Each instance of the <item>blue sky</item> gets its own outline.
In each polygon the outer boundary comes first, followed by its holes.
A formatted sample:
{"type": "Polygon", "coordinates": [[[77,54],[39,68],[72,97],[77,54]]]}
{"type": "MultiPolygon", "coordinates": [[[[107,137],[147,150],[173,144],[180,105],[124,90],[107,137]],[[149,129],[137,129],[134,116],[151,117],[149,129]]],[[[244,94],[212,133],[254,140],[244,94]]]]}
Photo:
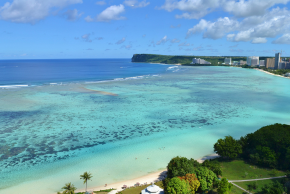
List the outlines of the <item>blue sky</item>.
{"type": "Polygon", "coordinates": [[[283,56],[290,56],[290,0],[121,0],[9,0],[0,0],[0,59],[18,59],[81,58],[129,58],[136,53],[143,53],[173,55],[223,56],[274,56],[274,53],[283,50],[283,56]]]}

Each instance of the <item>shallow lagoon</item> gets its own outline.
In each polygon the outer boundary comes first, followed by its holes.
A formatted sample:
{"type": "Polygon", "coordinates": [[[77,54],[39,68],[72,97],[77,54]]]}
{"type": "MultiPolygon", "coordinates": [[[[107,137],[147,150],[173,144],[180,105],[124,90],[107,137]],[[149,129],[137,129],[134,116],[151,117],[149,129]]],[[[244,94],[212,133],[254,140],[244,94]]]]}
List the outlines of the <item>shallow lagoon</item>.
{"type": "Polygon", "coordinates": [[[27,193],[56,193],[66,182],[71,182],[78,188],[86,188],[78,176],[85,171],[90,171],[94,176],[92,181],[88,182],[88,186],[97,186],[133,178],[164,168],[170,159],[177,155],[191,157],[196,159],[213,152],[213,145],[217,139],[227,135],[231,135],[237,138],[268,124],[279,123],[289,123],[290,111],[290,80],[270,75],[254,70],[225,67],[173,67],[168,72],[157,76],[149,76],[138,79],[132,79],[93,83],[75,83],[64,85],[53,85],[41,86],[19,89],[0,90],[0,173],[0,193],[22,192],[27,193]]]}

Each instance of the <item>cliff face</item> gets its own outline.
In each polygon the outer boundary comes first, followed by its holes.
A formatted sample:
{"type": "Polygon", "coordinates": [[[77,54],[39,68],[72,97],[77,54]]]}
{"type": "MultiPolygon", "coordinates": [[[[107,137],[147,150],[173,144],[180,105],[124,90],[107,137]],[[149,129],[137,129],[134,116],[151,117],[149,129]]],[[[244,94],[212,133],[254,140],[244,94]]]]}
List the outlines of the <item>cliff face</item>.
{"type": "Polygon", "coordinates": [[[147,54],[134,54],[131,60],[133,62],[149,62],[152,57],[153,59],[153,55],[147,54]]]}
{"type": "Polygon", "coordinates": [[[132,58],[132,62],[139,62],[159,63],[170,64],[185,63],[189,63],[192,61],[192,57],[190,56],[177,56],[165,55],[147,54],[134,54],[132,58]]]}

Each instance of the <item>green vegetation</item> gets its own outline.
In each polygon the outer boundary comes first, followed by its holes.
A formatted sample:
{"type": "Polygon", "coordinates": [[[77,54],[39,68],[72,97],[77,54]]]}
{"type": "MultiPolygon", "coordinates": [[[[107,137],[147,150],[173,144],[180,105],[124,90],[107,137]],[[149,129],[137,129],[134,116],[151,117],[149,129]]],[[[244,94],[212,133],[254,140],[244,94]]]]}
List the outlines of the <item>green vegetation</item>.
{"type": "Polygon", "coordinates": [[[253,164],[259,165],[265,167],[275,168],[283,170],[290,170],[290,125],[275,124],[273,125],[265,126],[253,133],[249,134],[244,137],[241,137],[239,141],[242,146],[243,151],[241,157],[253,164]]]}
{"type": "Polygon", "coordinates": [[[188,159],[184,157],[176,157],[172,159],[171,160],[167,167],[167,177],[170,178],[177,177],[177,176],[181,177],[187,175],[185,174],[190,174],[194,173],[195,167],[199,166],[199,163],[196,161],[192,159],[188,159]]]}
{"type": "Polygon", "coordinates": [[[226,136],[225,139],[219,139],[214,145],[214,151],[220,155],[220,156],[227,157],[231,159],[235,158],[240,154],[242,153],[242,147],[237,140],[233,139],[234,138],[230,136],[226,136]]]}
{"type": "Polygon", "coordinates": [[[74,191],[78,188],[74,187],[74,185],[70,183],[66,183],[68,184],[65,184],[65,186],[61,188],[65,191],[62,192],[62,194],[75,194],[75,192],[74,191]]]}
{"type": "Polygon", "coordinates": [[[233,184],[229,183],[227,179],[226,178],[222,178],[219,184],[219,186],[217,190],[219,194],[229,194],[229,193],[231,190],[233,186],[233,184]]]}
{"type": "Polygon", "coordinates": [[[93,176],[92,177],[91,173],[86,172],[85,171],[83,175],[80,175],[80,179],[83,179],[84,180],[84,184],[86,184],[86,193],[87,191],[87,182],[89,179],[90,181],[93,176]]]}
{"type": "Polygon", "coordinates": [[[176,178],[179,178],[180,180],[184,180],[191,186],[186,191],[191,193],[200,192],[204,192],[212,190],[218,187],[218,180],[217,176],[221,174],[220,166],[216,163],[211,164],[211,162],[206,162],[204,165],[199,163],[193,159],[188,159],[184,157],[174,157],[169,163],[167,167],[167,178],[163,181],[165,189],[165,192],[170,192],[171,193],[175,191],[172,187],[171,181],[174,181],[174,185],[178,185],[177,188],[185,189],[183,183],[176,181],[176,178]],[[210,169],[214,169],[217,173],[214,172],[210,169]],[[168,185],[170,188],[168,189],[168,185]]]}
{"type": "Polygon", "coordinates": [[[238,156],[251,163],[257,165],[264,167],[271,168],[275,168],[285,170],[290,170],[290,125],[275,124],[273,125],[265,126],[253,133],[248,134],[244,137],[241,137],[240,140],[235,140],[230,136],[228,136],[224,139],[219,139],[214,146],[215,152],[223,157],[227,157],[233,159],[238,157],[238,156]]]}
{"type": "MultiPolygon", "coordinates": [[[[150,185],[144,185],[142,186],[135,187],[131,188],[128,188],[119,193],[120,194],[140,194],[142,190],[143,190],[149,186],[150,185]]],[[[161,181],[158,182],[154,184],[158,186],[163,189],[164,189],[163,182],[161,181]]]]}
{"type": "Polygon", "coordinates": [[[198,180],[194,174],[186,174],[186,176],[180,177],[178,177],[179,179],[184,180],[189,183],[190,188],[189,188],[191,192],[189,193],[194,194],[195,194],[195,193],[198,189],[200,185],[200,181],[198,180]]]}
{"type": "Polygon", "coordinates": [[[273,169],[271,169],[255,166],[257,165],[252,165],[243,160],[239,159],[240,160],[231,160],[233,161],[226,160],[221,159],[223,158],[218,158],[214,160],[212,160],[217,162],[221,165],[221,169],[223,173],[223,177],[227,177],[230,180],[244,180],[249,179],[266,178],[276,176],[284,176],[285,172],[277,170],[275,176],[273,173],[273,169]]]}
{"type": "Polygon", "coordinates": [[[190,191],[190,187],[188,182],[184,180],[177,178],[179,177],[173,177],[175,178],[171,178],[168,182],[166,186],[166,188],[165,192],[169,194],[186,194],[190,191]]]}
{"type": "MultiPolygon", "coordinates": [[[[179,63],[183,65],[198,66],[213,66],[222,65],[223,62],[224,64],[224,59],[226,56],[179,56],[164,55],[144,54],[134,54],[132,58],[132,62],[139,62],[156,63],[173,64],[177,64],[179,63]],[[205,60],[212,63],[210,64],[212,65],[208,65],[190,64],[193,58],[200,58],[205,60]]],[[[246,57],[232,57],[231,55],[232,61],[235,61],[246,60],[246,57]]]]}
{"type": "Polygon", "coordinates": [[[267,180],[255,181],[248,182],[244,182],[234,183],[241,187],[251,192],[251,193],[262,194],[278,194],[287,193],[288,190],[288,194],[290,193],[289,191],[290,181],[289,179],[282,178],[284,179],[267,180]]]}
{"type": "Polygon", "coordinates": [[[261,70],[267,71],[274,74],[279,75],[285,75],[286,73],[290,73],[290,69],[280,69],[276,70],[268,69],[264,67],[260,69],[263,69],[261,70]]]}

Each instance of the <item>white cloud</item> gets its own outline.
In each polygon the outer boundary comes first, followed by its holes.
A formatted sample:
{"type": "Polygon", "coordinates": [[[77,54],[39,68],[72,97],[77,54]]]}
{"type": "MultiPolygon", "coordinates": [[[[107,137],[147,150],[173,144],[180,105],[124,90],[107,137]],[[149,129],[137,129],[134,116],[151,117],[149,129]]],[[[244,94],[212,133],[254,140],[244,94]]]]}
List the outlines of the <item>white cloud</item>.
{"type": "Polygon", "coordinates": [[[124,17],[119,15],[124,12],[125,12],[125,8],[124,5],[120,4],[119,6],[117,5],[113,5],[107,8],[94,18],[90,17],[92,16],[87,16],[85,19],[85,21],[90,22],[95,22],[93,21],[102,22],[110,22],[112,20],[122,20],[127,19],[124,17]]]}
{"type": "Polygon", "coordinates": [[[123,44],[121,43],[125,42],[126,38],[124,36],[123,38],[115,43],[116,44],[123,44]]]}
{"type": "Polygon", "coordinates": [[[164,36],[162,39],[156,42],[156,45],[158,45],[166,43],[168,40],[167,36],[164,36]]]}
{"type": "Polygon", "coordinates": [[[86,22],[93,22],[95,20],[89,16],[88,16],[84,18],[86,22]]]}
{"type": "Polygon", "coordinates": [[[144,0],[140,2],[137,0],[125,0],[124,3],[125,5],[130,6],[133,8],[139,8],[148,6],[150,3],[151,2],[146,2],[146,0],[144,0]]]}
{"type": "MultiPolygon", "coordinates": [[[[122,20],[127,19],[124,17],[119,15],[125,11],[124,5],[120,4],[119,6],[117,5],[113,5],[109,7],[103,11],[97,16],[95,20],[97,21],[104,22],[110,22],[112,20],[122,20]]],[[[87,21],[90,19],[85,20],[87,21]]]]}
{"type": "Polygon", "coordinates": [[[179,0],[181,1],[173,0],[166,0],[164,5],[159,8],[170,12],[176,9],[185,12],[180,15],[176,15],[176,18],[197,19],[198,19],[213,11],[214,9],[219,7],[221,2],[225,0],[179,0]]]}
{"type": "Polygon", "coordinates": [[[254,38],[252,41],[253,44],[257,44],[266,43],[267,41],[267,39],[265,38],[257,37],[259,38],[254,38]]]}
{"type": "Polygon", "coordinates": [[[78,10],[76,9],[72,10],[68,10],[63,14],[66,16],[67,20],[72,21],[74,21],[81,17],[81,15],[84,13],[78,13],[78,10]]]}
{"type": "Polygon", "coordinates": [[[270,8],[276,4],[287,4],[290,0],[247,0],[249,1],[241,0],[237,1],[235,0],[231,0],[229,1],[225,1],[222,5],[222,6],[225,11],[230,13],[238,17],[242,17],[257,16],[263,15],[267,12],[265,11],[270,8]]]}
{"type": "Polygon", "coordinates": [[[3,5],[5,6],[0,7],[0,19],[3,20],[19,23],[32,23],[32,24],[38,21],[43,19],[49,15],[52,8],[62,8],[69,5],[73,4],[82,3],[82,0],[44,0],[46,1],[40,0],[15,0],[11,3],[7,2],[3,5]]]}
{"type": "Polygon", "coordinates": [[[203,38],[217,39],[221,38],[227,33],[233,30],[237,27],[238,23],[237,21],[227,18],[229,17],[225,17],[223,18],[219,18],[216,22],[212,22],[204,20],[205,19],[200,20],[200,22],[192,28],[188,30],[187,34],[187,38],[192,35],[195,34],[203,32],[203,38]]]}
{"type": "Polygon", "coordinates": [[[268,40],[265,38],[273,38],[281,34],[289,32],[290,26],[290,11],[285,8],[281,9],[278,7],[271,10],[266,11],[265,15],[259,16],[252,16],[245,18],[242,20],[235,18],[230,18],[226,17],[222,18],[218,18],[215,22],[208,21],[201,19],[198,24],[189,29],[187,33],[187,38],[193,34],[202,33],[204,38],[217,39],[222,38],[226,36],[228,41],[238,42],[241,41],[256,43],[264,43],[268,40]]]}
{"type": "Polygon", "coordinates": [[[185,42],[181,43],[177,46],[190,46],[190,44],[185,42]]]}
{"type": "Polygon", "coordinates": [[[87,42],[92,42],[92,40],[90,38],[90,34],[84,34],[82,37],[83,40],[87,42]]]}
{"type": "Polygon", "coordinates": [[[277,39],[271,42],[274,44],[290,44],[290,34],[288,33],[286,34],[285,34],[277,39]]]}
{"type": "Polygon", "coordinates": [[[251,35],[254,31],[254,29],[250,29],[245,31],[240,31],[239,33],[235,34],[232,36],[232,40],[231,41],[239,42],[242,41],[246,42],[252,40],[252,36],[251,35]]]}
{"type": "Polygon", "coordinates": [[[97,1],[96,4],[99,5],[105,5],[107,3],[104,1],[97,1]]]}
{"type": "Polygon", "coordinates": [[[174,38],[176,39],[172,39],[171,42],[172,43],[179,43],[180,41],[181,40],[174,38]]]}
{"type": "Polygon", "coordinates": [[[182,11],[182,14],[176,16],[176,18],[198,19],[217,9],[222,9],[225,11],[238,17],[242,17],[257,16],[265,14],[267,10],[277,4],[287,4],[290,0],[166,0],[164,4],[159,8],[171,12],[174,10],[178,10],[182,11]]]}

